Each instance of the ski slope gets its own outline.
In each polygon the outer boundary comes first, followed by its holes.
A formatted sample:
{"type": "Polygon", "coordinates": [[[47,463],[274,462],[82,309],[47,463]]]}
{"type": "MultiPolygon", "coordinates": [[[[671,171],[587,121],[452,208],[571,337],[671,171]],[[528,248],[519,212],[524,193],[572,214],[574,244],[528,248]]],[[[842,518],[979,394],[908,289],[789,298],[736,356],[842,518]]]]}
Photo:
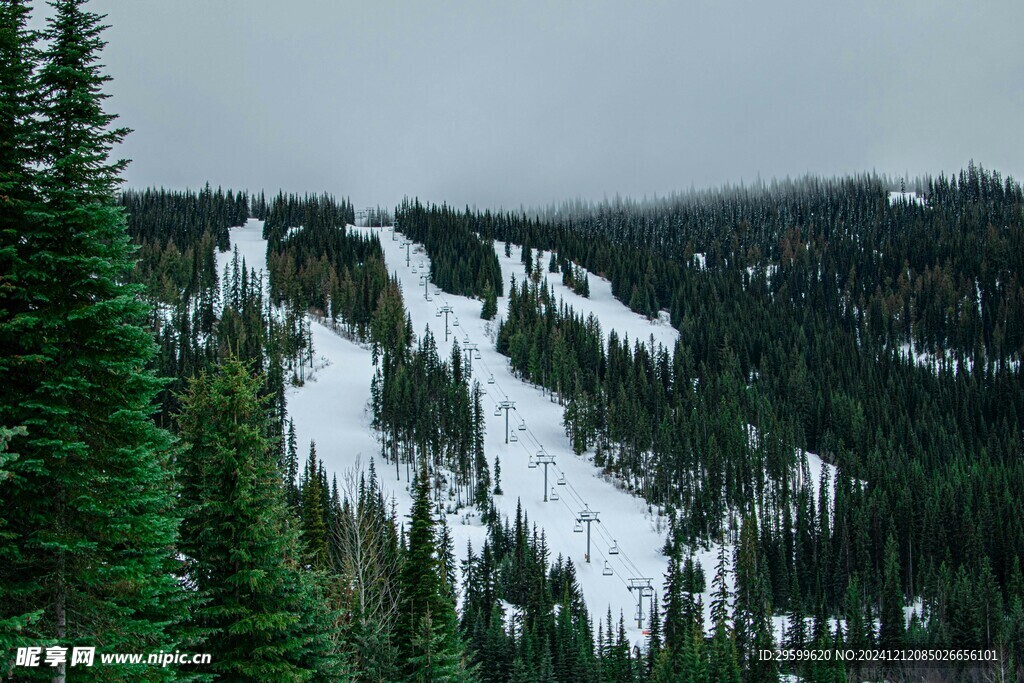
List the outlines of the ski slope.
{"type": "MultiPolygon", "coordinates": [[[[592,314],[601,322],[603,342],[607,341],[608,332],[614,328],[620,339],[628,335],[630,342],[637,341],[648,343],[653,338],[655,345],[660,344],[672,352],[679,335],[678,330],[671,326],[667,312],[663,311],[658,319],[651,321],[633,312],[612,295],[610,280],[588,272],[590,291],[590,298],[579,295],[562,283],[561,273],[551,273],[547,270],[551,252],[541,251],[542,272],[551,292],[585,317],[592,314]]],[[[496,242],[495,247],[501,267],[504,283],[504,294],[508,295],[512,275],[520,286],[526,276],[524,264],[520,260],[521,246],[510,244],[510,257],[504,257],[505,242],[496,242]]],[[[507,310],[507,298],[499,300],[499,316],[503,317],[507,310]]]]}
{"type": "MultiPolygon", "coordinates": [[[[664,543],[665,522],[650,511],[645,502],[625,492],[606,480],[588,457],[575,457],[562,425],[562,409],[545,392],[514,377],[505,358],[494,349],[495,322],[480,319],[481,301],[442,292],[431,285],[425,290],[421,277],[429,271],[429,259],[420,245],[402,248],[402,236],[386,228],[350,228],[379,234],[388,268],[398,277],[416,333],[421,336],[429,325],[437,341],[439,357],[446,359],[454,342],[476,344],[480,355],[472,361],[472,373],[486,391],[483,404],[488,413],[486,448],[493,474],[495,458],[500,457],[503,496],[495,496],[495,507],[512,518],[520,501],[529,522],[545,534],[552,560],[559,555],[571,558],[577,568],[578,579],[593,619],[602,619],[610,607],[615,621],[622,612],[631,637],[638,642],[644,637],[633,619],[637,594],[626,589],[630,578],[648,578],[659,594],[667,561],[659,552],[664,543]],[[574,532],[577,514],[585,509],[598,513],[598,522],[591,524],[591,563],[586,561],[586,532],[574,532]],[[544,502],[544,467],[529,468],[530,458],[542,450],[556,459],[548,471],[547,493],[556,492],[559,499],[544,502]],[[509,414],[510,443],[505,444],[505,416],[494,416],[498,402],[507,400],[516,404],[509,414]],[[453,309],[446,341],[444,318],[437,317],[437,309],[444,304],[453,309]],[[620,553],[608,554],[612,545],[617,543],[620,553]],[[566,485],[555,483],[564,474],[566,485]],[[612,574],[605,575],[605,560],[612,574]]],[[[578,311],[598,315],[605,333],[614,327],[621,336],[646,339],[653,333],[657,342],[672,346],[676,331],[667,325],[651,324],[612,298],[608,282],[591,276],[591,299],[580,297],[561,284],[560,275],[548,273],[550,286],[578,311]]],[[[462,555],[468,540],[479,550],[485,535],[473,518],[465,524],[461,515],[448,515],[458,551],[462,555]]],[[[515,248],[512,259],[503,258],[503,245],[497,245],[506,284],[505,296],[498,300],[499,316],[507,310],[508,281],[514,273],[520,283],[525,273],[515,248]]],[[[394,482],[394,472],[383,475],[384,482],[394,482]]],[[[644,607],[645,617],[650,607],[649,598],[644,607]]]]}
{"type": "MultiPolygon", "coordinates": [[[[384,228],[347,227],[351,230],[379,234],[388,268],[400,282],[416,334],[422,336],[429,326],[435,337],[440,358],[448,358],[453,342],[476,344],[480,355],[472,360],[472,373],[486,391],[484,406],[488,411],[486,450],[493,475],[496,458],[500,458],[503,495],[493,497],[499,513],[513,517],[520,502],[530,524],[545,534],[552,561],[559,555],[572,559],[592,620],[603,620],[609,608],[616,622],[622,613],[630,640],[641,645],[645,639],[635,620],[638,592],[626,589],[632,579],[649,579],[656,596],[660,596],[667,560],[661,555],[667,523],[642,500],[626,492],[594,466],[591,454],[576,457],[562,427],[562,409],[546,392],[513,376],[506,358],[494,350],[495,322],[480,319],[481,301],[425,287],[421,276],[429,272],[429,260],[421,246],[402,247],[402,236],[384,228]],[[583,509],[598,514],[591,528],[590,563],[586,556],[586,533],[575,532],[577,518],[583,509]],[[544,467],[530,468],[531,457],[542,451],[554,457],[544,489],[544,467]],[[505,417],[494,413],[500,401],[514,401],[515,408],[509,411],[509,444],[505,440],[505,417]],[[452,307],[446,339],[444,318],[436,314],[442,304],[452,307]],[[621,551],[616,554],[608,552],[614,544],[621,551]],[[564,475],[565,485],[556,483],[564,475]]],[[[404,466],[397,473],[379,458],[380,445],[371,426],[370,387],[374,371],[370,350],[313,318],[311,325],[316,367],[303,386],[288,388],[288,413],[294,421],[301,457],[305,458],[311,441],[329,473],[343,486],[347,474],[364,469],[375,459],[381,487],[404,518],[412,505],[404,466]]],[[[614,328],[619,335],[673,347],[679,333],[663,321],[650,321],[632,312],[612,296],[609,282],[590,274],[591,298],[580,297],[561,284],[560,274],[544,272],[552,289],[577,311],[598,316],[604,335],[614,328]]],[[[262,221],[249,220],[244,227],[231,229],[232,245],[251,269],[266,271],[266,242],[262,238],[262,221]]],[[[478,552],[487,536],[473,509],[446,514],[459,560],[464,558],[468,543],[478,552]]],[[[521,282],[526,273],[515,246],[510,259],[503,256],[504,244],[497,245],[507,295],[498,300],[499,317],[506,313],[509,280],[521,282]]],[[[708,590],[703,598],[707,623],[717,547],[696,553],[706,574],[708,590]]],[[[811,474],[817,481],[823,462],[810,455],[811,474]]],[[[231,252],[217,255],[220,272],[231,257],[231,252]]],[[[644,601],[645,624],[650,608],[650,597],[644,601]]]]}

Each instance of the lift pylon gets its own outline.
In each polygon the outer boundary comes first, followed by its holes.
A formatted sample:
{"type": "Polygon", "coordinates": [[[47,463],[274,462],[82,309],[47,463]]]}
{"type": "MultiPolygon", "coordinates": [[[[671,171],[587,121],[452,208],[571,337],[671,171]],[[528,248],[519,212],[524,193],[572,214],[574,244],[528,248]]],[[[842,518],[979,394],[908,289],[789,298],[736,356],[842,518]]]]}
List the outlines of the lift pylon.
{"type": "Polygon", "coordinates": [[[544,465],[544,502],[548,502],[548,466],[555,464],[555,456],[547,453],[542,449],[536,454],[536,461],[538,465],[544,465]]]}
{"type": "MultiPolygon", "coordinates": [[[[495,415],[499,415],[501,410],[505,410],[505,444],[509,443],[509,411],[515,409],[515,402],[507,399],[498,402],[495,415]]],[[[489,382],[489,383],[493,383],[493,375],[489,382]]]]}
{"type": "Polygon", "coordinates": [[[653,600],[654,592],[651,578],[641,577],[630,577],[628,581],[627,589],[637,598],[637,606],[636,615],[638,628],[643,628],[643,623],[644,613],[643,606],[645,597],[653,600]]]}
{"type": "MultiPolygon", "coordinates": [[[[445,340],[447,343],[449,335],[448,316],[454,312],[454,309],[449,305],[445,304],[439,308],[437,312],[436,317],[444,316],[445,324],[445,340]]],[[[457,319],[455,322],[457,323],[457,319]]]]}
{"type": "Polygon", "coordinates": [[[578,525],[587,524],[587,549],[585,557],[585,562],[590,563],[591,553],[591,524],[599,521],[599,512],[590,510],[588,505],[578,514],[577,521],[578,525]]]}

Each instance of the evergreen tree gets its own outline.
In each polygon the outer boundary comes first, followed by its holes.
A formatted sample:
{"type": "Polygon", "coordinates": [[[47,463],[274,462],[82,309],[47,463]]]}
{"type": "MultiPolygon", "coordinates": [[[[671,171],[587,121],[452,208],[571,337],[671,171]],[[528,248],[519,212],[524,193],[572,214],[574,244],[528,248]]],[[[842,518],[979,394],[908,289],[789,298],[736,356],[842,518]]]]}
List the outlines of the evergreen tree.
{"type": "Polygon", "coordinates": [[[328,562],[328,526],[325,520],[327,512],[323,503],[326,497],[321,474],[321,464],[317,458],[315,443],[311,441],[309,454],[300,490],[300,506],[301,536],[304,543],[308,561],[315,567],[324,568],[328,562]]]}
{"type": "Polygon", "coordinates": [[[330,679],[338,674],[340,665],[333,641],[331,616],[315,574],[302,569],[303,547],[287,506],[272,444],[267,437],[269,426],[259,377],[252,377],[240,361],[228,360],[215,376],[205,372],[192,382],[179,419],[185,448],[182,458],[182,500],[185,510],[180,547],[187,559],[188,578],[204,602],[195,611],[195,623],[209,635],[203,649],[212,655],[212,668],[219,680],[245,681],[330,679]]]}
{"type": "Polygon", "coordinates": [[[882,587],[880,617],[879,638],[879,646],[885,648],[899,648],[902,644],[905,631],[904,598],[900,580],[898,552],[894,535],[890,533],[885,544],[884,557],[884,582],[882,587]]]}
{"type": "Polygon", "coordinates": [[[400,588],[402,597],[397,635],[400,657],[404,664],[406,681],[459,681],[469,676],[464,663],[465,658],[462,643],[456,628],[455,608],[445,577],[446,573],[438,553],[430,500],[430,480],[424,461],[416,480],[409,532],[400,588]],[[436,677],[423,679],[423,675],[436,677]]]}
{"type": "Polygon", "coordinates": [[[494,290],[488,281],[484,288],[483,295],[483,301],[481,314],[481,318],[487,320],[493,320],[496,316],[498,311],[497,306],[497,296],[494,290]]]}
{"type": "MultiPolygon", "coordinates": [[[[23,2],[0,2],[0,146],[0,265],[0,425],[25,425],[26,432],[11,439],[11,450],[20,456],[6,464],[10,474],[1,485],[5,509],[16,511],[3,531],[7,539],[0,547],[0,622],[15,618],[25,626],[16,639],[18,646],[97,645],[116,652],[175,647],[170,628],[181,619],[182,596],[174,579],[173,547],[177,528],[169,475],[168,436],[151,421],[152,403],[161,384],[146,368],[156,349],[144,326],[146,309],[135,288],[125,284],[133,263],[123,215],[115,204],[114,189],[124,162],[110,162],[109,151],[126,131],[111,127],[115,117],[103,111],[105,77],[98,63],[103,27],[98,16],[82,9],[82,0],[56,1],[34,87],[29,81],[34,54],[23,2]]],[[[109,679],[168,678],[170,672],[111,666],[102,671],[109,679]]],[[[35,675],[65,679],[65,665],[35,675]]],[[[0,645],[10,653],[7,635],[0,645]]]]}

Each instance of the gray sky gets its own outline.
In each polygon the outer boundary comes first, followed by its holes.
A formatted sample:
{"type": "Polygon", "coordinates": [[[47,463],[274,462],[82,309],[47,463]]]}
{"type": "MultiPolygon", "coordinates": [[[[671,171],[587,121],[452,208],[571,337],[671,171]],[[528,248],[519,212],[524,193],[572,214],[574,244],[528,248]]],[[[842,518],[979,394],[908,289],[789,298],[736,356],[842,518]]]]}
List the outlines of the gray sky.
{"type": "Polygon", "coordinates": [[[131,185],[199,186],[205,181],[231,187],[324,191],[351,196],[356,205],[397,202],[404,194],[448,203],[516,207],[580,197],[665,194],[674,190],[809,173],[832,175],[869,170],[912,174],[958,170],[971,159],[1019,178],[1024,174],[1024,3],[1019,0],[923,0],[602,2],[483,0],[455,2],[369,0],[94,0],[89,8],[108,14],[110,106],[134,130],[122,152],[133,161],[125,176],[131,185]]]}

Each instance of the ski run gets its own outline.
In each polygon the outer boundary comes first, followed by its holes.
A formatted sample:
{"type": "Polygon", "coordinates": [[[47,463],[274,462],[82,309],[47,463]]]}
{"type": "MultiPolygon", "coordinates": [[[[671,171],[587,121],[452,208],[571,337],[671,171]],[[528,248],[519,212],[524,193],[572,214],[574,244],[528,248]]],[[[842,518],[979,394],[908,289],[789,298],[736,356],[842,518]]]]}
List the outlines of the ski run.
{"type": "MultiPolygon", "coordinates": [[[[416,335],[422,336],[429,327],[436,339],[439,357],[447,358],[456,339],[462,348],[475,345],[472,374],[485,390],[484,407],[488,414],[486,451],[492,473],[499,457],[503,495],[493,496],[498,513],[513,518],[519,504],[530,525],[544,534],[552,561],[561,554],[576,564],[578,581],[595,624],[611,610],[614,621],[623,614],[631,641],[641,646],[652,599],[659,599],[668,559],[662,555],[668,519],[593,465],[593,453],[575,456],[562,425],[562,407],[545,390],[518,379],[494,344],[498,321],[481,320],[479,300],[447,293],[422,280],[431,265],[422,245],[409,244],[389,226],[372,228],[347,226],[348,230],[378,234],[389,271],[398,278],[416,335]],[[538,452],[554,457],[545,477],[545,466],[536,464],[538,452]],[[514,403],[508,411],[508,444],[502,402],[514,403]],[[450,306],[445,334],[445,319],[437,314],[441,307],[450,306]],[[590,557],[587,561],[587,526],[590,530],[590,557]],[[637,611],[642,601],[643,620],[638,626],[637,611]]],[[[411,505],[409,476],[404,465],[397,473],[380,459],[380,445],[371,424],[370,392],[374,369],[369,346],[350,339],[315,317],[310,321],[315,359],[302,386],[290,388],[287,397],[289,417],[294,421],[300,454],[307,453],[312,441],[327,470],[344,488],[346,478],[375,462],[382,487],[404,520],[411,505]]],[[[614,329],[620,337],[672,348],[679,333],[662,317],[652,322],[633,312],[612,296],[610,282],[589,272],[591,297],[582,297],[563,284],[558,274],[543,272],[551,291],[578,312],[599,319],[604,336],[614,329]]],[[[468,543],[478,552],[487,534],[474,507],[458,507],[452,491],[443,503],[458,559],[464,559],[468,543]]],[[[236,249],[248,268],[266,273],[266,245],[260,220],[250,219],[243,227],[231,229],[232,251],[218,254],[218,269],[222,271],[236,249]]],[[[504,243],[495,243],[507,294],[512,278],[521,283],[526,276],[518,245],[511,245],[511,257],[504,257],[504,243]]],[[[713,546],[696,551],[708,579],[703,604],[710,625],[710,579],[718,549],[713,546]]],[[[815,487],[823,465],[818,456],[807,454],[815,487]]],[[[499,319],[507,312],[507,297],[498,298],[499,319]]],[[[783,617],[774,617],[776,634],[781,631],[783,617]]],[[[541,263],[547,263],[548,254],[541,253],[541,263]]]]}

